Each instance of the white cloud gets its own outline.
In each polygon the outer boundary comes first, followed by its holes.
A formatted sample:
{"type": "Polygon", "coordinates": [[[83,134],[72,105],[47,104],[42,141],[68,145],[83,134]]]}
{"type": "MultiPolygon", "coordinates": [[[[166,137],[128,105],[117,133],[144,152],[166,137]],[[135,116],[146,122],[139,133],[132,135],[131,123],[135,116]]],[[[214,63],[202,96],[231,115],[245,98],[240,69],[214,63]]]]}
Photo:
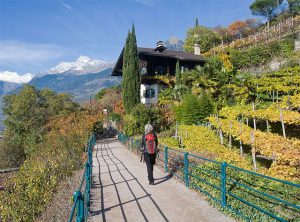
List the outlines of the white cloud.
{"type": "Polygon", "coordinates": [[[72,10],[73,8],[68,4],[64,2],[60,2],[61,5],[68,10],[72,10]]]}
{"type": "Polygon", "coordinates": [[[0,80],[9,82],[18,83],[26,83],[30,81],[33,77],[33,75],[29,73],[27,73],[23,75],[19,75],[18,73],[14,72],[7,71],[1,72],[0,70],[0,80]]]}
{"type": "Polygon", "coordinates": [[[3,63],[5,64],[10,63],[10,64],[22,62],[22,63],[26,63],[26,62],[30,63],[44,61],[51,59],[59,58],[60,57],[65,54],[65,50],[61,47],[55,45],[47,44],[28,43],[24,42],[14,41],[0,41],[0,64],[3,63]]]}
{"type": "Polygon", "coordinates": [[[153,6],[154,2],[154,0],[134,0],[132,1],[137,2],[144,5],[149,6],[153,6]]]}

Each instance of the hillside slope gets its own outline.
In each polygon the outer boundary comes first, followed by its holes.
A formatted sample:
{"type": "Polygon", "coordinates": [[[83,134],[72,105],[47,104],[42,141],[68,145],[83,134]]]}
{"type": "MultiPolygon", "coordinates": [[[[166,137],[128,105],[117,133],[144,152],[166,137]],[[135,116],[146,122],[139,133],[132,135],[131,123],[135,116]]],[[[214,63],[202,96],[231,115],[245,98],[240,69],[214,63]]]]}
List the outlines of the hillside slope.
{"type": "Polygon", "coordinates": [[[65,74],[51,74],[36,78],[32,79],[28,84],[32,85],[40,89],[44,88],[48,88],[60,93],[69,93],[73,96],[76,101],[82,101],[88,99],[90,95],[95,95],[100,89],[120,84],[120,79],[116,77],[109,76],[112,70],[111,68],[105,70],[98,73],[94,73],[81,75],[65,74]]]}

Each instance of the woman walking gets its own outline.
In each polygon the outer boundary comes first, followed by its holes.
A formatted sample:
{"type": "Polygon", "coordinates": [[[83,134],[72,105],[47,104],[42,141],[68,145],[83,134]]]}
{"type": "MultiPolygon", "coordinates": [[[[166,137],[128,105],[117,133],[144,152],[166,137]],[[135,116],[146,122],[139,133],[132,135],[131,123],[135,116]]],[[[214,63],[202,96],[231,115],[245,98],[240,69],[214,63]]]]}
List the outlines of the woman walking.
{"type": "Polygon", "coordinates": [[[153,128],[151,124],[147,124],[145,127],[145,133],[142,137],[142,148],[141,146],[142,155],[144,155],[144,159],[146,163],[148,176],[149,185],[154,185],[153,171],[153,167],[155,164],[156,159],[156,155],[158,151],[158,141],[157,137],[155,133],[153,133],[153,128]]]}

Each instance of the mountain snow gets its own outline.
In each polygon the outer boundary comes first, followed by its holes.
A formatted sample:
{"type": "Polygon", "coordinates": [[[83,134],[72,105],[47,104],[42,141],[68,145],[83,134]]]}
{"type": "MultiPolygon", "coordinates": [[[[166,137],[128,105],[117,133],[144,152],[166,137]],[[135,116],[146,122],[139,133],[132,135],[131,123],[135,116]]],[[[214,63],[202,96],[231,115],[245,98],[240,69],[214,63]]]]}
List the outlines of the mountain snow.
{"type": "Polygon", "coordinates": [[[183,51],[183,47],[184,43],[183,41],[176,37],[170,37],[165,43],[166,48],[172,50],[179,51],[183,51]]]}
{"type": "Polygon", "coordinates": [[[52,74],[78,74],[78,75],[82,74],[93,73],[97,73],[102,71],[108,68],[112,68],[115,64],[107,62],[100,60],[93,60],[86,56],[79,56],[75,62],[63,62],[59,63],[56,67],[51,68],[44,73],[42,73],[43,75],[52,74]]]}

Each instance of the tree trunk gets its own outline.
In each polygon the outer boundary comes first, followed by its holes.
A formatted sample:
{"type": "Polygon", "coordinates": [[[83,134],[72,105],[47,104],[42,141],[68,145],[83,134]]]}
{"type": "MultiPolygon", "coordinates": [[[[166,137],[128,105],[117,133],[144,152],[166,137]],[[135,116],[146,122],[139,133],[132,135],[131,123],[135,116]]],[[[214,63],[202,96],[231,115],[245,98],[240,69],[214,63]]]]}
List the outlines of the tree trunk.
{"type": "MultiPolygon", "coordinates": [[[[256,120],[253,116],[253,125],[255,131],[256,129],[256,120]]],[[[254,112],[255,109],[254,102],[252,102],[252,108],[254,112]]]]}
{"type": "Polygon", "coordinates": [[[286,135],[284,122],[282,110],[281,108],[279,109],[280,113],[280,118],[282,126],[283,135],[286,139],[286,135]]]}
{"type": "Polygon", "coordinates": [[[221,127],[219,130],[220,138],[220,144],[223,145],[224,144],[223,141],[223,135],[221,127]]]}
{"type": "Polygon", "coordinates": [[[256,159],[255,152],[256,152],[255,148],[255,144],[254,131],[251,131],[250,136],[251,146],[252,150],[251,148],[252,156],[253,166],[255,173],[257,170],[256,159]]]}
{"type": "Polygon", "coordinates": [[[232,132],[231,134],[232,126],[232,122],[230,122],[230,126],[229,139],[229,146],[231,149],[232,145],[232,132]]]}

